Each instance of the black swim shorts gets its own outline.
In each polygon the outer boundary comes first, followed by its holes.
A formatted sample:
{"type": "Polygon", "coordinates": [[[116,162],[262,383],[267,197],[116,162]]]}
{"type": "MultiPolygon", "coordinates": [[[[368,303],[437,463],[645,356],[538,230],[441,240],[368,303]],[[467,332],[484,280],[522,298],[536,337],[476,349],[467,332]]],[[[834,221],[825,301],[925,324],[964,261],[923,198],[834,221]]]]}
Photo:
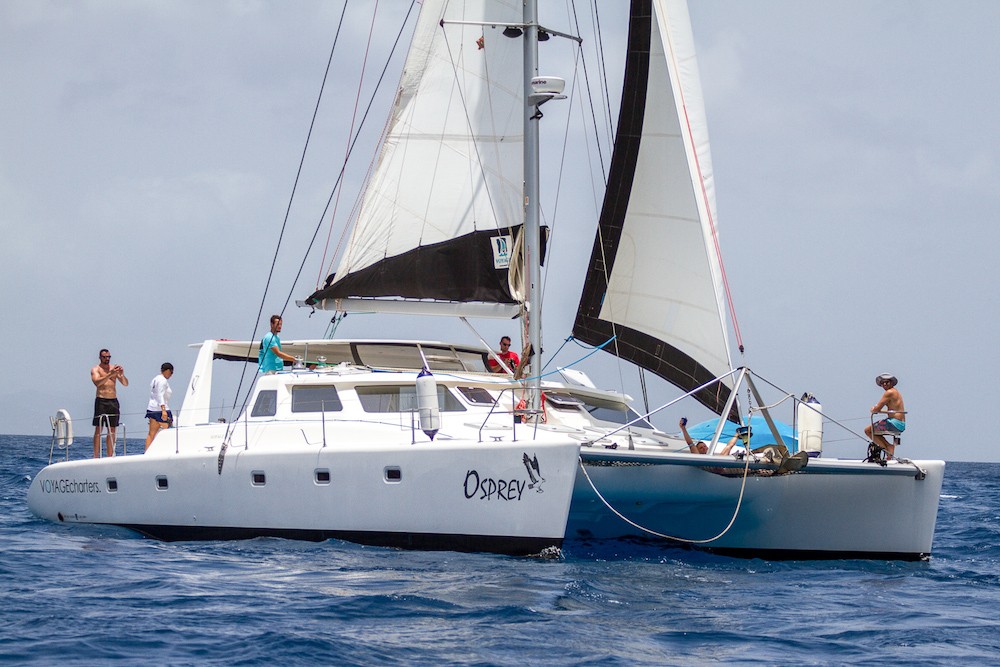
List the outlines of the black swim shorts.
{"type": "Polygon", "coordinates": [[[120,408],[118,399],[109,399],[98,397],[95,400],[94,416],[92,423],[93,426],[103,426],[102,415],[106,415],[106,421],[110,427],[115,428],[119,425],[120,408]]]}

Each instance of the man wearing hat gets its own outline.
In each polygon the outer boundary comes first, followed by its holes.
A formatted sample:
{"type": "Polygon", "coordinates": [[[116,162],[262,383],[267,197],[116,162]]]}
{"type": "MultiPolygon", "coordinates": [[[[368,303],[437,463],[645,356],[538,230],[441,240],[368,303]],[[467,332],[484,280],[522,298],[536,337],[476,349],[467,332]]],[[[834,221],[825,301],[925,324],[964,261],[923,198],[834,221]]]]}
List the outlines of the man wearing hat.
{"type": "Polygon", "coordinates": [[[866,435],[878,445],[884,449],[889,457],[894,456],[894,446],[884,436],[878,433],[873,434],[873,431],[901,434],[905,429],[905,408],[901,394],[895,387],[898,382],[897,378],[890,374],[886,373],[879,375],[876,379],[876,384],[883,388],[884,392],[878,403],[871,408],[871,413],[888,412],[887,419],[876,422],[873,427],[869,426],[865,428],[866,435]]]}

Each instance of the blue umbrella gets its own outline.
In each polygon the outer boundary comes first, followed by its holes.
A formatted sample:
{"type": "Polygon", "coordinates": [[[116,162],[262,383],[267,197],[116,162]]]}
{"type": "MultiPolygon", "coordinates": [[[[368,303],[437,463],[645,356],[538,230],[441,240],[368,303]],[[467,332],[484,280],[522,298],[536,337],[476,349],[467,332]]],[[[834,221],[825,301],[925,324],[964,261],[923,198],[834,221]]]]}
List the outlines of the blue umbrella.
{"type": "MultiPolygon", "coordinates": [[[[775,444],[775,440],[763,416],[757,415],[750,418],[750,425],[753,433],[750,444],[754,448],[770,444],[775,444]]],[[[720,418],[715,418],[698,424],[688,428],[689,435],[695,440],[703,440],[709,443],[714,434],[720,418]]],[[[795,453],[798,449],[794,432],[791,426],[777,420],[773,420],[777,430],[789,451],[795,453]]],[[[734,436],[739,425],[730,421],[726,421],[720,437],[720,442],[725,443],[734,436]]]]}

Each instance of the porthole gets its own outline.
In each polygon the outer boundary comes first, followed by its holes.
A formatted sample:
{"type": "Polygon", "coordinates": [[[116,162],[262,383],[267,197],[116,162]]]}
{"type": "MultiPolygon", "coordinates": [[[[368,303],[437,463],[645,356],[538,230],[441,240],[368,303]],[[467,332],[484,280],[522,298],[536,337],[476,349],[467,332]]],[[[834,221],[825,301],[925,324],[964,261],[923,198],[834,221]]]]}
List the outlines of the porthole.
{"type": "Polygon", "coordinates": [[[252,485],[257,486],[264,486],[266,483],[266,474],[262,471],[253,471],[251,474],[252,481],[252,485]]]}
{"type": "Polygon", "coordinates": [[[156,485],[158,490],[168,490],[168,480],[165,475],[161,475],[156,477],[156,485]]]}
{"type": "Polygon", "coordinates": [[[386,482],[393,483],[397,483],[401,482],[401,469],[397,466],[389,466],[384,469],[384,478],[386,482]]]}
{"type": "Polygon", "coordinates": [[[331,478],[330,471],[327,469],[316,469],[314,472],[314,477],[315,483],[323,485],[330,484],[331,478]]]}
{"type": "Polygon", "coordinates": [[[107,488],[108,492],[117,492],[118,488],[118,484],[116,478],[107,478],[106,482],[107,484],[107,488]]]}

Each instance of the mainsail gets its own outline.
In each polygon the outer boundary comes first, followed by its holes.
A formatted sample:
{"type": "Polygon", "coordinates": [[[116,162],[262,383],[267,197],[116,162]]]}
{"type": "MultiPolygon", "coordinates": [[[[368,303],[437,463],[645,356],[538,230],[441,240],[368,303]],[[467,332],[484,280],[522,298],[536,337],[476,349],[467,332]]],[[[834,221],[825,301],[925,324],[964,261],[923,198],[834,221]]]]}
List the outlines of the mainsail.
{"type": "MultiPolygon", "coordinates": [[[[722,285],[722,272],[716,244],[714,187],[703,101],[686,3],[682,0],[633,0],[622,99],[613,156],[597,235],[573,332],[578,339],[597,345],[616,335],[614,353],[689,391],[731,370],[722,285]]],[[[731,390],[719,383],[696,394],[698,400],[719,414],[731,390]]]]}
{"type": "Polygon", "coordinates": [[[475,0],[460,3],[426,0],[422,7],[376,167],[366,187],[358,217],[336,271],[305,303],[335,309],[344,297],[376,297],[457,303],[511,304],[497,313],[508,317],[516,312],[519,299],[509,273],[510,264],[523,222],[523,57],[521,40],[503,37],[504,26],[522,21],[522,3],[516,0],[475,0]]]}

